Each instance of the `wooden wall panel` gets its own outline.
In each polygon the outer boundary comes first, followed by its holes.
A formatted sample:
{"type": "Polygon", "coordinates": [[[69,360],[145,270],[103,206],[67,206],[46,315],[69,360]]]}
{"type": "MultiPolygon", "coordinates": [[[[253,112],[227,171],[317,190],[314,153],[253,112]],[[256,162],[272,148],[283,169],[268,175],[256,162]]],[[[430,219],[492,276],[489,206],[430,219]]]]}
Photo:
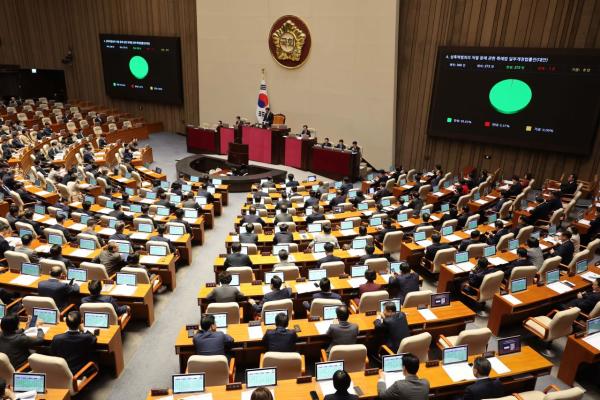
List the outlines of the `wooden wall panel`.
{"type": "Polygon", "coordinates": [[[195,124],[199,123],[196,15],[195,0],[27,0],[2,0],[0,4],[0,14],[5,24],[0,39],[0,64],[18,64],[26,68],[32,67],[54,69],[64,69],[69,98],[82,99],[109,106],[144,117],[148,122],[163,121],[166,130],[183,132],[186,123],[195,124]],[[182,69],[184,101],[182,106],[167,105],[112,99],[105,95],[99,41],[99,33],[175,36],[181,37],[182,69]],[[64,66],[61,62],[70,45],[73,49],[74,59],[72,65],[64,66]]]}
{"type": "Polygon", "coordinates": [[[457,172],[468,166],[492,169],[501,167],[505,174],[532,172],[539,180],[548,177],[559,177],[561,173],[574,171],[584,179],[590,179],[600,171],[600,138],[596,139],[591,157],[582,157],[510,147],[427,137],[428,113],[435,71],[435,59],[438,46],[475,46],[563,48],[600,48],[600,0],[401,0],[399,20],[396,133],[395,159],[397,165],[431,168],[435,163],[441,163],[445,169],[457,172]],[[492,155],[491,161],[483,159],[486,154],[492,155]]]}

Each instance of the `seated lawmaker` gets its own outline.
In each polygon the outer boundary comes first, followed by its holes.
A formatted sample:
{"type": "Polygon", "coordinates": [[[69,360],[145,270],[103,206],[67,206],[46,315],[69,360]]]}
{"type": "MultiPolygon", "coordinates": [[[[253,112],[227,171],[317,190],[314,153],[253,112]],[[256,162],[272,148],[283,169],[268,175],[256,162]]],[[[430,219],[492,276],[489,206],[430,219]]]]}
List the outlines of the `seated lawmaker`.
{"type": "Polygon", "coordinates": [[[561,264],[568,265],[572,261],[575,250],[575,246],[571,240],[572,234],[566,230],[561,232],[559,238],[560,244],[557,246],[551,249],[549,253],[554,256],[561,256],[561,264]]]}
{"type": "Polygon", "coordinates": [[[338,144],[336,144],[335,148],[341,150],[345,150],[346,148],[345,144],[344,143],[343,139],[340,139],[338,142],[338,144]]]}
{"type": "Polygon", "coordinates": [[[286,286],[285,282],[283,282],[279,276],[272,276],[270,283],[270,289],[271,291],[265,294],[259,304],[253,299],[249,299],[248,302],[253,306],[254,310],[257,314],[261,313],[263,305],[267,302],[272,301],[287,299],[291,298],[292,294],[292,289],[286,286]]]}
{"type": "Polygon", "coordinates": [[[448,243],[441,244],[441,238],[440,234],[434,233],[431,237],[432,244],[426,248],[425,253],[426,260],[433,261],[438,250],[447,249],[451,247],[448,243]]]}
{"type": "Polygon", "coordinates": [[[56,335],[52,340],[50,346],[51,353],[55,356],[65,359],[72,374],[76,374],[90,362],[95,360],[97,338],[93,333],[82,331],[82,318],[79,311],[70,311],[66,317],[66,322],[68,329],[66,333],[56,335]]]}
{"type": "Polygon", "coordinates": [[[302,131],[297,135],[304,139],[308,139],[311,138],[311,133],[307,125],[303,125],[302,127],[302,131]]]}
{"type": "Polygon", "coordinates": [[[592,288],[592,292],[579,292],[576,299],[571,300],[561,307],[563,309],[567,309],[573,307],[578,307],[582,313],[589,314],[600,300],[600,278],[593,281],[592,288]]]}
{"type": "Polygon", "coordinates": [[[359,328],[357,324],[349,322],[348,321],[350,313],[347,305],[341,305],[336,308],[337,323],[333,323],[330,325],[326,334],[331,340],[326,352],[329,352],[333,346],[338,345],[356,344],[359,332],[359,328]]]}
{"type": "Polygon", "coordinates": [[[229,272],[225,271],[219,275],[219,280],[220,286],[215,287],[207,297],[207,302],[225,303],[228,302],[241,302],[247,298],[240,292],[239,288],[234,286],[229,286],[232,280],[232,276],[229,272]]]}
{"type": "Polygon", "coordinates": [[[193,342],[195,349],[195,354],[200,355],[226,355],[233,345],[235,340],[230,336],[217,330],[214,316],[210,314],[204,314],[201,319],[200,326],[200,331],[194,335],[193,342]]]}
{"type": "Polygon", "coordinates": [[[257,244],[258,242],[258,236],[254,231],[254,226],[252,223],[248,223],[244,225],[245,232],[240,232],[239,235],[239,242],[242,243],[253,244],[257,244]]]}
{"type": "MultiPolygon", "coordinates": [[[[406,317],[404,313],[396,309],[396,306],[394,302],[390,301],[390,302],[385,303],[384,310],[374,322],[376,343],[385,345],[394,352],[397,351],[402,340],[407,337],[411,336],[406,317]]],[[[376,346],[373,350],[378,350],[379,346],[376,346]]]]}
{"type": "Polygon", "coordinates": [[[69,298],[74,295],[79,294],[79,285],[75,283],[67,283],[60,281],[66,277],[60,266],[52,266],[50,273],[50,279],[46,280],[40,281],[38,285],[38,292],[39,296],[48,297],[52,298],[55,302],[57,307],[62,310],[64,308],[69,304],[69,298]]]}
{"type": "Polygon", "coordinates": [[[37,329],[36,335],[31,337],[25,334],[23,330],[19,328],[19,320],[17,314],[9,314],[0,319],[0,326],[1,330],[0,337],[0,352],[6,354],[10,362],[15,369],[19,369],[27,362],[31,349],[41,346],[44,342],[44,332],[41,328],[43,321],[39,318],[35,325],[37,329]]]}
{"type": "Polygon", "coordinates": [[[292,329],[287,329],[289,322],[289,318],[285,313],[281,312],[276,315],[275,320],[275,329],[270,329],[266,331],[263,337],[263,344],[267,351],[284,352],[294,352],[296,349],[296,343],[298,339],[296,331],[292,329]]]}
{"type": "Polygon", "coordinates": [[[500,379],[490,379],[489,375],[491,371],[491,363],[487,358],[480,356],[474,360],[473,367],[473,374],[477,379],[474,383],[466,387],[463,396],[463,400],[474,400],[491,399],[501,397],[504,395],[504,389],[500,379]]]}
{"type": "Polygon", "coordinates": [[[491,265],[486,257],[483,257],[478,260],[476,265],[474,269],[469,272],[468,279],[463,285],[463,290],[470,294],[474,294],[476,289],[480,288],[484,278],[486,275],[497,271],[496,267],[492,263],[491,265]]]}
{"type": "Polygon", "coordinates": [[[130,311],[130,307],[126,305],[119,305],[113,297],[109,295],[101,295],[103,283],[99,280],[91,280],[88,285],[88,289],[91,294],[82,298],[82,304],[89,303],[107,303],[112,305],[117,315],[120,316],[130,311]]]}
{"type": "Polygon", "coordinates": [[[236,267],[247,266],[251,267],[253,266],[252,262],[250,258],[247,254],[242,254],[241,251],[242,245],[238,242],[234,242],[231,246],[232,253],[227,256],[224,262],[224,265],[226,268],[231,267],[236,267]]]}
{"type": "Polygon", "coordinates": [[[326,137],[325,139],[324,137],[324,142],[320,145],[324,148],[331,148],[332,146],[332,145],[329,140],[330,139],[326,137]]]}

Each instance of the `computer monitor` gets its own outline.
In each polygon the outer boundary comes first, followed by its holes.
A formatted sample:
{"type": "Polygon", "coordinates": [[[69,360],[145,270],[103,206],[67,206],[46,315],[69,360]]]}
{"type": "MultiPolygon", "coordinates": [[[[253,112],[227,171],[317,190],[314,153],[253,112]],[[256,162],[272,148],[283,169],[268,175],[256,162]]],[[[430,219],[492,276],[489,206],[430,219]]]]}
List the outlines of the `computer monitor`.
{"type": "Polygon", "coordinates": [[[208,203],[208,201],[207,197],[203,196],[197,196],[196,195],[195,200],[198,205],[207,205],[208,203]]]}
{"type": "Polygon", "coordinates": [[[333,375],[339,370],[344,370],[344,361],[332,361],[328,362],[321,362],[315,363],[315,373],[316,381],[320,381],[329,380],[333,379],[333,375]]]}
{"type": "Polygon", "coordinates": [[[486,246],[484,249],[483,253],[484,257],[491,257],[495,255],[496,253],[496,246],[486,246]]]}
{"type": "Polygon", "coordinates": [[[476,229],[478,224],[476,220],[472,220],[467,223],[466,230],[472,230],[476,229]]]}
{"type": "Polygon", "coordinates": [[[334,184],[334,186],[336,189],[340,189],[342,186],[342,182],[338,181],[337,180],[334,184]]]}
{"type": "Polygon", "coordinates": [[[459,363],[467,362],[468,358],[468,345],[462,345],[460,346],[451,347],[443,349],[442,361],[444,365],[459,363]]]}
{"type": "Polygon", "coordinates": [[[192,191],[192,185],[188,184],[183,184],[181,187],[182,192],[188,192],[192,191]]]}
{"type": "Polygon", "coordinates": [[[520,336],[514,336],[505,338],[498,339],[498,355],[505,355],[520,352],[521,350],[521,343],[520,336]]]}
{"type": "Polygon", "coordinates": [[[20,273],[24,275],[37,276],[35,277],[40,276],[40,268],[39,264],[27,263],[25,262],[21,264],[21,266],[20,273]]]}
{"type": "Polygon", "coordinates": [[[315,182],[317,180],[315,175],[311,175],[307,177],[307,182],[315,182]]]}
{"type": "Polygon", "coordinates": [[[38,320],[43,322],[43,324],[56,325],[58,322],[58,310],[54,309],[42,308],[33,307],[33,316],[37,316],[38,320]]]}
{"type": "Polygon", "coordinates": [[[14,392],[27,392],[34,391],[41,394],[46,392],[46,374],[42,373],[22,373],[14,372],[13,375],[13,383],[12,388],[14,392]]]}
{"type": "Polygon", "coordinates": [[[557,230],[557,226],[555,225],[550,225],[548,229],[548,235],[550,236],[554,236],[556,234],[557,230]]]}
{"type": "Polygon", "coordinates": [[[273,246],[273,255],[278,255],[281,250],[286,250],[289,254],[289,244],[279,244],[273,246]]]}
{"type": "Polygon", "coordinates": [[[451,302],[450,297],[450,292],[444,292],[442,293],[436,293],[431,295],[431,308],[441,307],[450,305],[451,302]]]}
{"type": "Polygon", "coordinates": [[[351,199],[355,198],[357,194],[357,192],[355,191],[349,191],[348,193],[348,197],[351,199]]]}
{"type": "Polygon", "coordinates": [[[382,207],[388,207],[392,204],[391,203],[390,199],[382,199],[380,203],[382,207]]]}
{"type": "Polygon", "coordinates": [[[88,202],[93,205],[94,203],[95,205],[95,197],[93,196],[87,195],[84,197],[84,201],[87,202],[88,202]]]}
{"type": "Polygon", "coordinates": [[[402,372],[403,370],[403,357],[405,353],[389,355],[384,355],[382,358],[382,370],[387,373],[402,372]]]}
{"type": "Polygon", "coordinates": [[[264,311],[264,324],[267,325],[274,325],[275,323],[275,319],[278,314],[283,313],[287,316],[287,310],[285,309],[280,309],[278,310],[270,310],[264,311]]]}
{"type": "Polygon", "coordinates": [[[232,277],[230,284],[229,282],[229,286],[240,286],[240,274],[231,274],[231,279],[232,277]]]}
{"type": "Polygon", "coordinates": [[[248,389],[258,387],[262,387],[277,386],[277,368],[273,367],[269,368],[262,368],[246,369],[246,388],[248,389]]]}
{"type": "Polygon", "coordinates": [[[19,237],[21,238],[26,235],[32,235],[33,237],[33,232],[31,230],[27,229],[20,229],[19,232],[19,237]]]}
{"type": "Polygon", "coordinates": [[[145,192],[145,198],[151,200],[155,200],[157,198],[157,194],[156,192],[148,191],[150,192],[145,192]]]}
{"type": "Polygon", "coordinates": [[[352,249],[365,249],[367,245],[367,239],[361,238],[357,238],[352,241],[352,249]]]}
{"type": "Polygon", "coordinates": [[[87,250],[95,250],[96,246],[96,242],[92,239],[80,238],[79,243],[79,248],[87,250]]]}
{"type": "Polygon", "coordinates": [[[155,245],[150,245],[149,248],[149,254],[152,256],[166,256],[167,254],[167,246],[155,245]]]}
{"type": "Polygon", "coordinates": [[[516,293],[527,290],[527,278],[517,278],[519,279],[515,279],[511,280],[510,285],[510,292],[512,293],[516,293]]]}
{"type": "Polygon", "coordinates": [[[369,206],[368,203],[360,202],[362,203],[358,203],[357,208],[359,211],[363,211],[368,210],[369,206]]]}
{"type": "Polygon", "coordinates": [[[51,234],[48,234],[48,243],[54,245],[59,245],[59,246],[63,245],[63,239],[62,235],[49,233],[51,234]]]}
{"type": "Polygon", "coordinates": [[[249,255],[248,254],[248,247],[243,245],[242,243],[241,252],[240,250],[241,254],[249,255]]]}
{"type": "Polygon", "coordinates": [[[194,183],[200,182],[199,181],[199,177],[197,176],[190,176],[190,181],[194,183]]]}
{"type": "Polygon", "coordinates": [[[327,198],[327,201],[330,201],[334,199],[335,197],[335,193],[329,193],[326,198],[327,198]]]}
{"type": "Polygon", "coordinates": [[[441,234],[442,236],[446,236],[452,234],[454,230],[453,226],[446,226],[441,228],[441,234]]]}
{"type": "Polygon", "coordinates": [[[207,192],[211,194],[215,194],[216,192],[216,188],[213,186],[207,186],[206,189],[207,192]]]}
{"type": "Polygon", "coordinates": [[[498,217],[498,215],[494,213],[494,214],[489,215],[487,221],[488,224],[494,224],[496,221],[498,217]]]}
{"type": "Polygon", "coordinates": [[[184,210],[184,217],[187,218],[198,218],[198,210],[186,208],[184,210]]]}
{"type": "Polygon", "coordinates": [[[391,262],[390,265],[390,272],[400,274],[401,272],[401,262],[391,262]]]}
{"type": "Polygon", "coordinates": [[[420,231],[422,232],[415,232],[413,235],[414,241],[417,242],[421,241],[426,240],[427,236],[427,233],[424,231],[420,231]]]}
{"type": "Polygon", "coordinates": [[[178,374],[172,375],[172,388],[173,394],[204,392],[205,388],[205,373],[195,373],[191,374],[178,374]]]}
{"type": "Polygon", "coordinates": [[[317,269],[309,269],[308,272],[308,277],[309,281],[319,281],[327,276],[327,271],[324,269],[319,268],[317,269]]]}
{"type": "Polygon", "coordinates": [[[135,194],[135,190],[132,188],[127,187],[126,189],[125,187],[125,194],[126,192],[129,196],[133,196],[135,194]]]}
{"type": "Polygon", "coordinates": [[[546,284],[551,284],[560,280],[560,270],[558,269],[552,269],[554,270],[547,271],[546,274],[545,280],[546,284]]]}
{"type": "Polygon", "coordinates": [[[318,242],[314,244],[313,248],[313,252],[318,253],[325,252],[325,244],[328,242],[318,242]]]}
{"type": "Polygon", "coordinates": [[[401,307],[401,299],[395,298],[394,299],[390,299],[382,300],[379,301],[379,311],[382,312],[383,312],[387,303],[390,302],[394,303],[396,307],[396,311],[400,311],[401,307]]]}
{"type": "Polygon", "coordinates": [[[34,208],[34,213],[37,214],[41,215],[45,215],[46,210],[45,206],[41,205],[35,205],[34,208]]]}
{"type": "Polygon", "coordinates": [[[473,200],[475,201],[480,200],[480,194],[479,192],[475,192],[473,195],[473,200]]]}
{"type": "Polygon", "coordinates": [[[322,228],[322,224],[318,223],[308,224],[308,232],[310,233],[314,233],[321,232],[322,228]]]}
{"type": "Polygon", "coordinates": [[[382,220],[380,217],[370,218],[369,224],[370,226],[375,227],[382,225],[382,220]]]}
{"type": "Polygon", "coordinates": [[[305,210],[305,216],[309,216],[313,214],[313,210],[312,207],[307,207],[305,210]]]}
{"type": "Polygon", "coordinates": [[[73,279],[74,281],[83,282],[87,282],[87,270],[78,268],[69,268],[67,271],[67,279],[69,280],[73,279]]]}
{"type": "Polygon", "coordinates": [[[83,312],[83,324],[84,328],[97,329],[95,328],[108,329],[109,327],[109,314],[101,312],[83,312]]]}
{"type": "Polygon", "coordinates": [[[399,181],[399,185],[406,185],[407,182],[406,179],[402,179],[399,181]]]}
{"type": "Polygon", "coordinates": [[[222,183],[222,179],[212,179],[212,184],[216,186],[219,185],[223,184],[222,183]]]}
{"type": "Polygon", "coordinates": [[[0,304],[0,321],[6,314],[6,305],[2,304],[0,304]]]}
{"type": "Polygon", "coordinates": [[[355,265],[351,267],[351,275],[353,278],[358,277],[364,277],[365,272],[368,270],[368,266],[366,265],[355,265]]]}
{"type": "Polygon", "coordinates": [[[323,320],[332,320],[337,318],[337,314],[336,311],[338,307],[337,305],[331,305],[329,306],[323,306],[323,320]]]}
{"type": "Polygon", "coordinates": [[[156,214],[159,216],[168,216],[169,214],[169,209],[166,207],[158,207],[156,210],[156,214]]]}
{"type": "Polygon", "coordinates": [[[118,252],[122,254],[130,254],[131,252],[131,245],[130,243],[122,242],[116,242],[118,246],[118,252]]]}
{"type": "Polygon", "coordinates": [[[409,216],[408,213],[399,213],[397,217],[397,221],[399,222],[403,222],[407,221],[409,216]]]}
{"type": "Polygon", "coordinates": [[[587,335],[591,335],[600,332],[600,317],[595,317],[597,318],[592,318],[587,321],[587,335]]]}
{"type": "Polygon", "coordinates": [[[227,323],[227,313],[211,313],[206,315],[212,315],[214,318],[215,322],[215,326],[218,328],[227,328],[228,324],[227,323]]]}
{"type": "Polygon", "coordinates": [[[169,235],[177,236],[181,236],[185,234],[185,228],[184,226],[176,225],[169,225],[169,235]]]}
{"type": "Polygon", "coordinates": [[[282,280],[280,281],[285,281],[283,272],[265,272],[265,281],[266,283],[270,283],[273,277],[277,276],[278,277],[282,280]]]}
{"type": "Polygon", "coordinates": [[[530,236],[532,238],[539,240],[540,238],[540,231],[535,231],[537,232],[532,232],[530,236]]]}
{"type": "Polygon", "coordinates": [[[111,200],[107,200],[105,206],[107,208],[115,209],[114,208],[114,206],[115,202],[111,200]]]}
{"type": "Polygon", "coordinates": [[[88,225],[87,224],[91,217],[89,215],[85,214],[81,214],[79,220],[80,223],[84,225],[88,225]]]}
{"type": "Polygon", "coordinates": [[[146,233],[151,233],[153,230],[154,229],[153,224],[143,223],[139,223],[137,229],[139,232],[146,233]]]}
{"type": "Polygon", "coordinates": [[[112,218],[108,220],[108,227],[112,229],[115,229],[118,221],[116,218],[112,218]]]}
{"type": "Polygon", "coordinates": [[[135,274],[129,273],[117,273],[116,276],[116,284],[119,285],[136,286],[137,282],[137,277],[135,274]]]}
{"type": "Polygon", "coordinates": [[[508,250],[510,251],[518,249],[519,245],[519,240],[517,239],[510,239],[508,243],[508,250]]]}
{"type": "Polygon", "coordinates": [[[468,252],[464,251],[462,252],[457,252],[455,256],[455,264],[458,264],[468,262],[469,258],[469,256],[468,252]]]}
{"type": "Polygon", "coordinates": [[[584,258],[585,259],[579,260],[576,263],[576,273],[579,274],[586,272],[588,268],[588,260],[584,258]]]}
{"type": "Polygon", "coordinates": [[[354,227],[353,222],[354,221],[342,221],[340,225],[340,229],[343,230],[353,230],[354,227]]]}
{"type": "Polygon", "coordinates": [[[449,203],[445,203],[441,204],[440,208],[440,212],[444,213],[449,211],[450,207],[449,203]]]}

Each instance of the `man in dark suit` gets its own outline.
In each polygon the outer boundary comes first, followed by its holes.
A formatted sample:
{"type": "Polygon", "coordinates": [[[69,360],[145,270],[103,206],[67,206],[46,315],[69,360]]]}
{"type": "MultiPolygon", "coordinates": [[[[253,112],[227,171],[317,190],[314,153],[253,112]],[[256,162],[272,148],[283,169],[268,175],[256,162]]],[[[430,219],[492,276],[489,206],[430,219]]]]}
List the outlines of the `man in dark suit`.
{"type": "Polygon", "coordinates": [[[339,305],[336,310],[336,314],[338,323],[333,323],[330,325],[326,334],[331,340],[326,352],[329,352],[334,345],[342,345],[355,344],[359,333],[358,325],[354,323],[348,322],[349,312],[347,305],[339,305]]]}
{"type": "Polygon", "coordinates": [[[171,253],[174,253],[176,249],[174,245],[171,240],[167,237],[164,236],[166,231],[166,225],[162,224],[161,224],[156,227],[157,232],[156,235],[151,236],[148,240],[150,241],[163,242],[167,244],[171,253]]]}
{"type": "Polygon", "coordinates": [[[113,211],[111,211],[108,215],[113,217],[120,221],[123,221],[127,219],[127,215],[121,210],[121,203],[116,203],[115,202],[113,211]]]}
{"type": "Polygon", "coordinates": [[[419,274],[413,273],[410,266],[407,262],[403,262],[400,266],[400,275],[394,274],[389,279],[388,290],[391,298],[400,298],[402,303],[408,293],[420,290],[419,274]]]}
{"type": "Polygon", "coordinates": [[[288,213],[288,207],[284,205],[279,209],[279,213],[277,214],[276,215],[274,219],[274,223],[277,224],[281,222],[293,222],[293,218],[291,214],[288,213]]]}
{"type": "Polygon", "coordinates": [[[380,256],[374,254],[376,248],[372,245],[367,245],[365,248],[365,255],[361,256],[357,264],[360,265],[365,265],[365,263],[368,259],[377,258],[380,256]]]}
{"type": "Polygon", "coordinates": [[[508,190],[507,191],[507,195],[510,197],[514,197],[521,193],[523,189],[518,176],[514,175],[512,178],[512,183],[508,190]]]}
{"type": "Polygon", "coordinates": [[[411,353],[406,353],[402,358],[403,371],[404,379],[397,380],[390,386],[386,388],[386,384],[384,379],[380,379],[377,385],[378,395],[381,400],[398,400],[402,399],[411,400],[428,400],[429,396],[429,382],[425,379],[420,379],[416,376],[419,369],[419,359],[411,353]]]}
{"type": "MultiPolygon", "coordinates": [[[[328,299],[341,300],[341,295],[337,293],[331,291],[331,281],[326,277],[319,280],[319,285],[320,291],[313,294],[312,299],[328,299]]],[[[303,302],[304,307],[308,310],[310,309],[310,304],[307,300],[303,302]]]]}
{"type": "Polygon", "coordinates": [[[592,291],[583,293],[582,292],[578,293],[577,298],[572,300],[565,304],[562,308],[567,309],[573,307],[578,307],[582,313],[589,314],[600,300],[600,278],[598,278],[592,282],[592,291]]]}
{"type": "Polygon", "coordinates": [[[348,390],[352,382],[350,376],[345,370],[339,370],[334,373],[332,380],[333,386],[336,391],[332,393],[326,395],[323,400],[358,400],[359,398],[357,395],[349,393],[348,390]]]}
{"type": "Polygon", "coordinates": [[[227,256],[224,262],[224,267],[232,267],[247,266],[252,267],[252,262],[247,254],[241,254],[241,243],[236,242],[231,245],[231,249],[232,253],[227,256]]]}
{"type": "Polygon", "coordinates": [[[342,190],[339,188],[336,192],[336,196],[331,200],[330,199],[329,205],[332,209],[336,206],[346,201],[346,196],[342,190]]]}
{"type": "Polygon", "coordinates": [[[117,243],[113,242],[109,242],[106,247],[101,252],[97,257],[95,257],[93,262],[99,263],[104,265],[109,276],[119,271],[125,264],[118,251],[119,248],[117,243]]]}
{"type": "Polygon", "coordinates": [[[34,229],[35,233],[39,236],[43,236],[43,230],[39,223],[33,220],[33,216],[34,214],[33,210],[30,208],[25,210],[23,216],[19,221],[21,222],[30,224],[34,229]]]}
{"type": "Polygon", "coordinates": [[[474,289],[478,289],[480,288],[484,278],[486,274],[492,273],[496,271],[496,269],[493,265],[489,263],[486,257],[483,257],[478,260],[476,265],[474,269],[469,272],[468,278],[464,285],[464,290],[468,293],[475,293],[474,289]]]}
{"type": "Polygon", "coordinates": [[[61,282],[60,279],[65,277],[60,266],[53,266],[50,272],[51,279],[39,282],[38,287],[38,292],[39,296],[50,297],[54,300],[58,308],[62,309],[68,305],[70,296],[79,294],[79,286],[76,284],[72,284],[61,282]]]}
{"type": "Polygon", "coordinates": [[[266,107],[265,109],[265,113],[263,117],[263,125],[267,126],[267,127],[271,126],[273,122],[274,116],[269,107],[266,107]]]}
{"type": "Polygon", "coordinates": [[[19,324],[19,320],[16,314],[9,314],[0,319],[0,327],[2,332],[0,334],[0,352],[6,354],[10,362],[16,370],[25,364],[30,354],[30,349],[40,346],[44,343],[44,331],[40,328],[43,323],[39,318],[36,324],[37,331],[36,335],[31,337],[27,335],[20,329],[18,329],[19,324]]]}
{"type": "Polygon", "coordinates": [[[255,206],[250,206],[247,213],[242,217],[242,221],[240,222],[247,223],[259,223],[264,226],[265,223],[260,216],[257,215],[257,210],[255,206]]]}
{"type": "Polygon", "coordinates": [[[574,174],[570,174],[568,178],[567,177],[567,182],[561,184],[560,187],[562,194],[570,195],[574,194],[577,189],[578,184],[577,183],[577,176],[574,174]]]}
{"type": "Polygon", "coordinates": [[[185,214],[185,211],[181,208],[177,208],[174,213],[176,218],[171,221],[180,223],[184,225],[186,230],[186,233],[190,233],[192,232],[190,224],[187,221],[183,219],[185,214]]]}
{"type": "Polygon", "coordinates": [[[432,243],[431,245],[427,247],[425,252],[425,256],[429,261],[433,261],[438,250],[447,249],[451,247],[449,244],[442,244],[441,241],[441,237],[438,233],[434,233],[431,237],[432,243]]]}
{"type": "Polygon", "coordinates": [[[501,237],[506,234],[510,233],[509,229],[505,227],[503,221],[499,220],[495,220],[495,228],[493,232],[490,232],[486,235],[487,239],[487,243],[491,245],[497,245],[501,237]]]}
{"type": "Polygon", "coordinates": [[[239,242],[242,243],[257,244],[258,242],[258,236],[254,231],[254,225],[250,223],[246,223],[244,227],[245,228],[245,232],[240,232],[239,237],[239,242]]]}
{"type": "Polygon", "coordinates": [[[535,201],[539,204],[530,211],[530,216],[524,216],[523,218],[527,224],[531,224],[532,225],[536,223],[540,219],[547,219],[550,213],[552,212],[550,203],[545,201],[542,196],[538,196],[535,201]]]}
{"type": "Polygon", "coordinates": [[[309,192],[309,198],[305,200],[305,207],[314,207],[319,204],[319,199],[317,191],[311,190],[309,192]]]}
{"type": "Polygon", "coordinates": [[[320,268],[323,263],[331,262],[336,261],[343,261],[341,258],[333,255],[334,248],[334,244],[330,242],[326,242],[324,245],[324,248],[326,256],[322,258],[317,261],[316,266],[318,268],[320,268]]]}
{"type": "Polygon", "coordinates": [[[240,302],[246,299],[244,295],[240,292],[238,287],[230,286],[231,280],[232,282],[232,277],[230,273],[225,271],[219,275],[219,280],[220,286],[215,287],[207,297],[207,302],[225,303],[226,302],[240,302]]]}
{"type": "MultiPolygon", "coordinates": [[[[288,174],[287,179],[288,177],[288,181],[286,183],[286,187],[295,187],[299,186],[299,182],[296,180],[293,174],[288,174]]],[[[310,136],[310,132],[307,130],[306,130],[309,134],[310,136]]],[[[304,134],[304,129],[303,132],[304,134]]]]}
{"type": "Polygon", "coordinates": [[[256,313],[261,313],[263,305],[267,302],[272,301],[287,299],[291,298],[292,292],[291,288],[285,287],[285,284],[278,275],[271,278],[270,287],[271,291],[265,294],[262,300],[258,304],[252,299],[248,299],[249,303],[253,305],[253,307],[256,313]]]}
{"type": "Polygon", "coordinates": [[[284,352],[291,352],[295,351],[296,343],[298,339],[296,331],[294,330],[287,329],[289,321],[288,316],[284,313],[278,313],[275,318],[275,329],[270,329],[266,331],[263,337],[263,343],[267,351],[284,352]]]}
{"type": "Polygon", "coordinates": [[[71,242],[73,241],[73,237],[68,229],[62,225],[64,224],[65,218],[64,214],[60,213],[58,213],[55,218],[57,223],[51,226],[52,229],[54,229],[58,230],[62,232],[67,242],[71,242]]]}
{"type": "Polygon", "coordinates": [[[324,138],[324,142],[320,145],[324,148],[327,147],[332,147],[332,145],[329,139],[329,138],[325,137],[327,138],[324,138]]]}
{"type": "Polygon", "coordinates": [[[314,205],[312,214],[306,217],[306,221],[308,225],[309,224],[313,223],[316,221],[326,220],[324,215],[322,206],[314,205]]]}
{"type": "Polygon", "coordinates": [[[457,229],[461,229],[464,228],[468,219],[472,214],[468,206],[464,206],[460,215],[458,215],[457,220],[457,229]]]}
{"type": "Polygon", "coordinates": [[[479,356],[475,359],[473,365],[473,373],[477,379],[476,382],[466,387],[463,396],[463,400],[476,400],[489,399],[501,397],[504,395],[504,389],[500,380],[496,379],[490,379],[489,375],[491,371],[491,364],[487,358],[479,356]]]}
{"type": "Polygon", "coordinates": [[[292,207],[292,203],[289,199],[288,201],[288,197],[285,191],[283,191],[282,193],[281,191],[281,196],[280,200],[277,201],[275,205],[275,209],[278,210],[285,206],[288,209],[292,207]]]}
{"type": "Polygon", "coordinates": [[[293,243],[293,234],[290,232],[287,224],[280,224],[279,227],[279,232],[276,232],[274,236],[273,243],[274,245],[279,244],[293,243]]]}
{"type": "Polygon", "coordinates": [[[567,265],[572,261],[575,249],[573,242],[570,240],[572,235],[569,231],[565,230],[561,232],[559,240],[560,240],[561,244],[550,250],[550,254],[555,255],[561,256],[562,260],[561,261],[562,264],[567,265]]]}
{"type": "Polygon", "coordinates": [[[99,280],[91,280],[88,285],[88,289],[90,293],[90,296],[83,297],[81,301],[82,304],[87,303],[108,303],[112,305],[114,309],[118,316],[121,316],[129,311],[129,306],[125,305],[119,305],[116,301],[112,296],[105,295],[101,295],[102,287],[102,282],[99,280]]]}
{"type": "Polygon", "coordinates": [[[216,326],[214,316],[209,314],[203,314],[200,325],[201,330],[193,336],[193,342],[195,349],[195,354],[200,355],[225,355],[234,343],[234,339],[230,336],[222,332],[218,331],[216,326]]]}
{"type": "Polygon", "coordinates": [[[485,239],[481,234],[479,230],[475,229],[470,233],[470,239],[466,239],[461,241],[458,251],[466,251],[467,247],[472,244],[477,244],[486,243],[485,239]]]}
{"type": "Polygon", "coordinates": [[[66,323],[69,330],[65,333],[54,336],[50,346],[51,353],[55,356],[64,358],[67,363],[70,370],[74,375],[81,370],[84,366],[95,358],[95,348],[97,340],[96,336],[92,333],[88,332],[83,332],[81,326],[82,318],[79,311],[71,311],[67,314],[66,323]]]}
{"type": "Polygon", "coordinates": [[[395,227],[392,224],[392,220],[389,218],[385,218],[383,221],[383,227],[378,233],[376,238],[377,242],[382,243],[383,243],[385,236],[388,232],[392,232],[396,231],[395,227]]]}
{"type": "MultiPolygon", "coordinates": [[[[385,345],[394,352],[397,351],[402,339],[411,335],[405,314],[396,309],[395,303],[390,301],[385,304],[383,313],[381,313],[379,318],[374,321],[375,333],[376,340],[375,341],[376,347],[371,349],[371,354],[377,354],[379,346],[381,344],[385,345]]],[[[374,359],[378,359],[377,355],[374,359]]]]}
{"type": "Polygon", "coordinates": [[[339,139],[338,144],[336,144],[335,148],[341,150],[345,150],[346,148],[345,144],[344,143],[343,139],[339,139]]]}
{"type": "Polygon", "coordinates": [[[531,266],[533,265],[528,256],[527,249],[521,247],[517,249],[517,254],[518,258],[502,267],[505,275],[505,279],[509,279],[513,268],[521,266],[531,266]]]}
{"type": "Polygon", "coordinates": [[[563,194],[559,191],[555,191],[553,192],[552,193],[550,201],[549,199],[550,208],[550,212],[553,212],[558,209],[563,207],[561,199],[561,194],[563,194]]]}

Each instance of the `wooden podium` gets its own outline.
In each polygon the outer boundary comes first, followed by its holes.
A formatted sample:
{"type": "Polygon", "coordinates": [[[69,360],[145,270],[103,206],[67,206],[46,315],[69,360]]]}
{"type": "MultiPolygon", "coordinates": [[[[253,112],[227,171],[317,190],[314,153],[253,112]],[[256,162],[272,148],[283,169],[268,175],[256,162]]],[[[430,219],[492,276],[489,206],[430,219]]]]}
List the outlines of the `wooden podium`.
{"type": "Polygon", "coordinates": [[[234,164],[243,165],[248,165],[249,155],[249,148],[248,144],[245,144],[232,142],[229,144],[228,155],[228,162],[234,164]]]}

